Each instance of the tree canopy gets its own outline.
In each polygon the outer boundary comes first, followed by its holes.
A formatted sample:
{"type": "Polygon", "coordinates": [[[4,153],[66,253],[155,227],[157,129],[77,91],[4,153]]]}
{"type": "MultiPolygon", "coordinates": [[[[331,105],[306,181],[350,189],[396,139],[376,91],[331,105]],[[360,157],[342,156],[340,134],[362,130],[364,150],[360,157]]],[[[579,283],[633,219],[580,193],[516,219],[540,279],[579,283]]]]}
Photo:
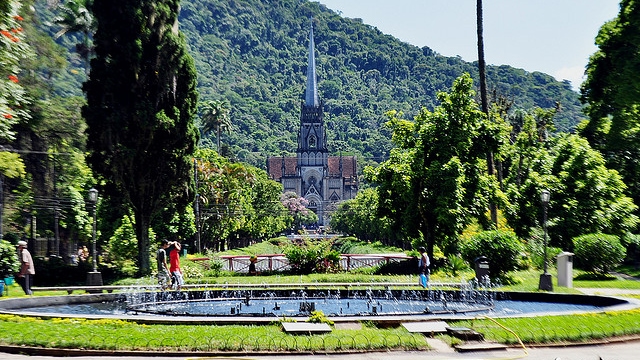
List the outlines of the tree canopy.
{"type": "Polygon", "coordinates": [[[489,199],[497,199],[498,186],[495,178],[486,174],[485,154],[490,150],[497,150],[497,146],[508,132],[506,127],[498,121],[489,122],[485,113],[481,111],[475,100],[471,76],[464,74],[454,82],[451,92],[438,94],[441,103],[432,113],[425,108],[413,121],[403,120],[392,112],[388,124],[391,128],[396,146],[391,152],[391,157],[377,168],[368,170],[371,181],[377,185],[380,214],[392,220],[394,229],[427,245],[429,254],[433,254],[434,245],[455,246],[456,237],[473,218],[483,218],[488,206],[489,199]]]}
{"type": "Polygon", "coordinates": [[[635,0],[621,0],[620,11],[617,17],[602,26],[596,38],[597,51],[590,57],[586,72],[587,77],[581,88],[583,100],[587,105],[588,122],[581,127],[580,133],[587,138],[594,147],[602,152],[607,160],[608,166],[619,171],[628,188],[628,192],[636,204],[640,203],[640,165],[637,160],[640,156],[640,81],[637,75],[640,64],[638,53],[640,49],[640,3],[635,0]]]}
{"type": "Polygon", "coordinates": [[[183,208],[190,202],[191,160],[198,136],[193,120],[197,102],[195,66],[187,51],[184,38],[178,30],[177,21],[179,6],[179,0],[151,1],[97,0],[92,3],[92,10],[98,23],[97,31],[94,37],[96,56],[91,62],[91,73],[85,88],[88,104],[82,109],[88,125],[89,164],[102,180],[104,193],[133,208],[138,242],[138,265],[142,275],[150,272],[148,229],[151,221],[167,204],[174,203],[183,208]]]}

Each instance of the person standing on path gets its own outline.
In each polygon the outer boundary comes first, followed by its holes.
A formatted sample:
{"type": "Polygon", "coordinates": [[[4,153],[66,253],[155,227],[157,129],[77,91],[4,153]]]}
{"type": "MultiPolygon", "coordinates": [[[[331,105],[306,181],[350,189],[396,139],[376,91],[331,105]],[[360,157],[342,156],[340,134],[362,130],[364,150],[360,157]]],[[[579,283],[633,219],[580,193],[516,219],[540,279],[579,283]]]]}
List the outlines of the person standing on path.
{"type": "Polygon", "coordinates": [[[171,248],[169,253],[170,265],[170,270],[172,281],[172,286],[179,292],[184,282],[183,276],[180,267],[180,261],[179,259],[181,247],[180,243],[178,241],[170,242],[171,248]]]}
{"type": "Polygon", "coordinates": [[[420,256],[418,265],[419,269],[419,282],[422,287],[425,288],[427,287],[429,278],[429,267],[430,263],[429,258],[424,247],[419,247],[418,252],[419,250],[420,256]]]}
{"type": "Polygon", "coordinates": [[[169,248],[169,243],[166,239],[162,239],[161,246],[157,252],[157,275],[158,283],[162,290],[166,290],[169,286],[171,280],[170,271],[167,261],[167,256],[166,249],[169,248]]]}
{"type": "Polygon", "coordinates": [[[35,275],[35,269],[32,257],[30,253],[27,248],[27,242],[22,240],[18,242],[18,255],[21,265],[17,278],[26,295],[32,295],[32,291],[31,288],[33,280],[33,276],[35,275]]]}

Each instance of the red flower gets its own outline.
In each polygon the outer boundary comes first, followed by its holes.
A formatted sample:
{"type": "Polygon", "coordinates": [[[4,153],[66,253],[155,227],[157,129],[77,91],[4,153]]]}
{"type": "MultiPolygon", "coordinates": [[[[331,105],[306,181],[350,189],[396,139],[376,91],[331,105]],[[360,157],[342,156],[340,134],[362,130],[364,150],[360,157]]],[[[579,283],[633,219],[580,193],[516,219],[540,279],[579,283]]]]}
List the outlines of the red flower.
{"type": "Polygon", "coordinates": [[[0,33],[5,36],[9,38],[13,37],[13,36],[9,31],[5,30],[0,30],[0,33]]]}
{"type": "Polygon", "coordinates": [[[15,15],[13,18],[18,21],[20,21],[24,20],[23,17],[22,17],[19,15],[15,15]]]}
{"type": "Polygon", "coordinates": [[[13,83],[18,83],[19,81],[18,77],[14,75],[9,75],[8,77],[10,81],[15,82],[13,83]]]}
{"type": "Polygon", "coordinates": [[[11,119],[13,116],[10,114],[4,114],[3,117],[7,119],[11,119]]]}

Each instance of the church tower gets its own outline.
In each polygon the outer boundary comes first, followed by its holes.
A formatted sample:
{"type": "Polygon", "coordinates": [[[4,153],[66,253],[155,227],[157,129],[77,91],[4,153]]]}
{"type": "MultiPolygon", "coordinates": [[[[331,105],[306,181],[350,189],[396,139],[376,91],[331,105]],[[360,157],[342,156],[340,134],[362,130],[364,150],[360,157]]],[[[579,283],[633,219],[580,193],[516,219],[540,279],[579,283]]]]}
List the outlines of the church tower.
{"type": "Polygon", "coordinates": [[[284,156],[280,157],[268,157],[267,162],[267,170],[271,178],[282,183],[285,192],[293,192],[309,201],[308,208],[316,213],[319,219],[317,225],[328,225],[332,212],[336,210],[339,203],[345,200],[354,198],[358,192],[357,162],[355,156],[330,156],[327,146],[327,138],[323,114],[323,103],[318,93],[313,25],[311,20],[309,35],[308,64],[306,78],[306,86],[300,112],[300,128],[298,134],[298,143],[295,157],[284,156]]]}
{"type": "Polygon", "coordinates": [[[313,24],[311,21],[309,36],[309,49],[305,98],[301,105],[300,126],[298,137],[297,160],[297,167],[302,178],[302,196],[309,200],[309,208],[315,212],[322,219],[322,199],[324,198],[323,181],[327,174],[328,160],[328,153],[323,116],[323,104],[318,94],[315,58],[315,47],[313,33],[313,24]]]}

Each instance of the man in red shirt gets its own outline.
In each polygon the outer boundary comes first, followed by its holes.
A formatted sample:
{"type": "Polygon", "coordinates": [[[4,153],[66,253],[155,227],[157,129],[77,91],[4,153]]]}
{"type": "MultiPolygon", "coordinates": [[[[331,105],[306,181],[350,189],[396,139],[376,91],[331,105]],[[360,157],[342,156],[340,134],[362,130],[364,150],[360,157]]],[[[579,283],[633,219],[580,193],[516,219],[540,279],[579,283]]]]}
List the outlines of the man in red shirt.
{"type": "Polygon", "coordinates": [[[180,291],[182,286],[184,282],[183,276],[180,267],[180,261],[179,259],[181,247],[180,243],[178,241],[170,242],[169,255],[172,286],[174,289],[180,291]]]}

